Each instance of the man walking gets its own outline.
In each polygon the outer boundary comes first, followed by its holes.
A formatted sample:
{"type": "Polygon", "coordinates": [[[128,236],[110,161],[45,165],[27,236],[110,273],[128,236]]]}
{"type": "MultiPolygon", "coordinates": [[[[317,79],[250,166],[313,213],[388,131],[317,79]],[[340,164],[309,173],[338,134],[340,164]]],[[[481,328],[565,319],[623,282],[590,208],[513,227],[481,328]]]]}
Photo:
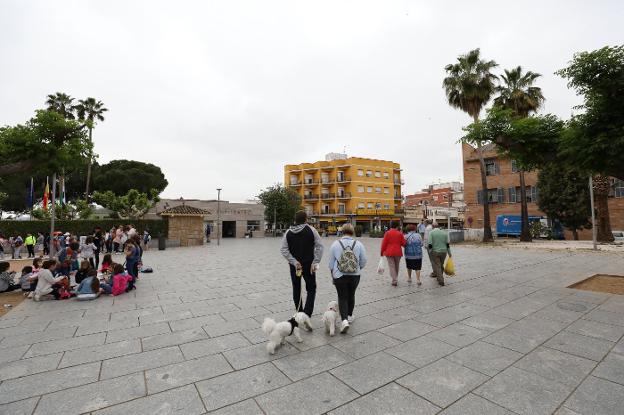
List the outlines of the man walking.
{"type": "Polygon", "coordinates": [[[432,260],[432,265],[434,273],[440,286],[445,286],[443,270],[444,263],[447,254],[451,256],[449,240],[449,237],[447,232],[440,229],[437,223],[433,223],[433,230],[429,233],[428,246],[430,252],[430,256],[432,260]]]}
{"type": "Polygon", "coordinates": [[[417,228],[417,231],[420,235],[422,240],[424,241],[424,237],[426,228],[425,222],[424,224],[424,219],[421,219],[421,221],[417,228]]]}
{"type": "Polygon", "coordinates": [[[307,224],[307,215],[305,211],[298,211],[295,216],[295,225],[290,228],[285,234],[282,240],[281,253],[288,262],[290,270],[293,292],[293,300],[298,311],[302,311],[301,307],[301,276],[305,281],[307,291],[305,306],[303,310],[307,315],[311,317],[313,312],[316,292],[316,273],[323,254],[323,246],[319,235],[316,229],[307,224]]]}
{"type": "Polygon", "coordinates": [[[423,235],[423,246],[425,247],[432,269],[432,273],[431,271],[430,277],[434,278],[435,277],[435,273],[433,271],[433,259],[431,254],[431,250],[429,248],[429,235],[432,230],[433,230],[432,221],[428,219],[426,223],[425,229],[423,235]]]}

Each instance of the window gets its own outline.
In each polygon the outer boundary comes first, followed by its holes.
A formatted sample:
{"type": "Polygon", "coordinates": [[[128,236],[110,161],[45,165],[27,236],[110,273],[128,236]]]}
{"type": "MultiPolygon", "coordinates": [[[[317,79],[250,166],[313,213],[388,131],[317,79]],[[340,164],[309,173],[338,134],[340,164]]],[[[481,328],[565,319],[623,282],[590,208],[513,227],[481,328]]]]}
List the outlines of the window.
{"type": "Polygon", "coordinates": [[[360,203],[359,202],[357,206],[358,208],[359,209],[364,209],[365,207],[365,203],[361,202],[360,203]]]}
{"type": "Polygon", "coordinates": [[[331,213],[330,212],[330,210],[329,205],[323,205],[322,212],[322,213],[327,214],[331,213]]]}
{"type": "Polygon", "coordinates": [[[613,179],[613,187],[614,197],[619,198],[620,198],[624,197],[624,181],[619,179],[613,179]]]}
{"type": "Polygon", "coordinates": [[[343,171],[339,171],[337,175],[337,178],[338,182],[346,181],[345,180],[344,172],[343,171]]]}
{"type": "Polygon", "coordinates": [[[485,165],[486,175],[489,176],[500,174],[500,169],[496,159],[490,158],[492,159],[485,159],[485,165]]]}
{"type": "Polygon", "coordinates": [[[381,205],[382,207],[381,203],[376,203],[375,206],[376,209],[381,209],[381,205]]]}
{"type": "Polygon", "coordinates": [[[384,192],[385,194],[389,194],[389,189],[388,187],[384,187],[384,192]]]}
{"type": "Polygon", "coordinates": [[[381,176],[381,172],[379,171],[375,171],[375,176],[376,178],[380,178],[381,176]]]}
{"type": "MultiPolygon", "coordinates": [[[[503,188],[499,188],[497,189],[488,189],[488,203],[504,203],[504,195],[505,193],[503,188]]],[[[483,191],[478,189],[477,194],[477,201],[479,204],[483,204],[483,191]]]]}
{"type": "Polygon", "coordinates": [[[256,231],[260,230],[260,221],[258,220],[248,220],[247,223],[247,231],[256,231]]]}
{"type": "Polygon", "coordinates": [[[374,192],[373,191],[373,187],[372,186],[368,186],[367,188],[367,192],[370,193],[374,192]]]}
{"type": "Polygon", "coordinates": [[[296,176],[290,176],[290,184],[293,185],[297,185],[298,183],[298,177],[296,176]]]}
{"type": "Polygon", "coordinates": [[[305,178],[305,183],[308,184],[312,184],[313,182],[313,176],[311,175],[306,175],[305,178]]]}
{"type": "Polygon", "coordinates": [[[328,173],[322,173],[321,176],[321,182],[325,184],[330,182],[329,175],[328,173]]]}
{"type": "Polygon", "coordinates": [[[530,203],[537,203],[538,199],[538,194],[537,187],[535,186],[528,186],[527,189],[527,202],[530,203]]]}
{"type": "Polygon", "coordinates": [[[364,193],[365,191],[364,186],[358,186],[357,189],[358,193],[364,193]]]}
{"type": "Polygon", "coordinates": [[[367,207],[368,209],[372,209],[374,208],[374,204],[370,202],[368,204],[367,202],[367,207]]]}
{"type": "Polygon", "coordinates": [[[508,189],[508,202],[511,203],[516,203],[518,202],[520,198],[518,197],[517,196],[517,189],[514,187],[512,187],[508,189]]]}
{"type": "Polygon", "coordinates": [[[344,214],[345,212],[345,204],[339,204],[338,207],[338,213],[340,214],[344,214]]]}
{"type": "Polygon", "coordinates": [[[383,172],[383,176],[385,179],[389,179],[389,173],[387,172],[383,172]]]}
{"type": "Polygon", "coordinates": [[[518,173],[519,171],[519,169],[516,160],[512,159],[511,162],[511,169],[512,173],[518,173]]]}
{"type": "Polygon", "coordinates": [[[371,170],[367,170],[366,173],[366,177],[372,177],[373,173],[371,170]]]}
{"type": "Polygon", "coordinates": [[[357,175],[361,177],[365,176],[364,175],[364,171],[362,169],[358,169],[357,171],[357,175]]]}
{"type": "Polygon", "coordinates": [[[390,205],[388,204],[384,204],[384,208],[385,210],[389,210],[390,209],[390,205]]]}
{"type": "Polygon", "coordinates": [[[381,187],[376,187],[375,190],[376,193],[381,193],[382,190],[381,187]]]}

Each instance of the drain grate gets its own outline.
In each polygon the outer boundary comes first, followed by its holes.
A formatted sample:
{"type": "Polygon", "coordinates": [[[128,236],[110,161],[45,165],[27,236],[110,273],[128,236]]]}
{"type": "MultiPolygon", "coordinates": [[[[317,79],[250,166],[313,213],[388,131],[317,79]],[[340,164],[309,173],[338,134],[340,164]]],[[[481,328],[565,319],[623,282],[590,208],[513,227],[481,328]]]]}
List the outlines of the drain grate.
{"type": "Polygon", "coordinates": [[[624,295],[624,276],[600,274],[598,274],[571,285],[568,288],[578,289],[579,290],[599,292],[615,294],[624,295]]]}

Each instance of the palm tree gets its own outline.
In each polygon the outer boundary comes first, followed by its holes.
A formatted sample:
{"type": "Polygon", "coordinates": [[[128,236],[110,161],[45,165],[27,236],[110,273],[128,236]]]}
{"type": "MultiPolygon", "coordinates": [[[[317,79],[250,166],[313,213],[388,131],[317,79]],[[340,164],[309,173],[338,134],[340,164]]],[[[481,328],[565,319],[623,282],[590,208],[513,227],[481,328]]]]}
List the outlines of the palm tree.
{"type": "MultiPolygon", "coordinates": [[[[503,108],[513,111],[514,116],[521,118],[527,117],[530,113],[538,110],[542,105],[545,99],[541,92],[541,88],[533,86],[535,80],[542,75],[531,71],[523,72],[522,66],[509,70],[504,70],[505,74],[501,75],[502,83],[496,89],[499,95],[494,100],[494,105],[503,108]]],[[[528,210],[526,194],[525,175],[524,169],[520,168],[519,171],[521,210],[521,234],[520,239],[524,242],[532,242],[531,234],[529,224],[528,210]]]]}
{"type": "Polygon", "coordinates": [[[66,119],[75,119],[74,110],[75,108],[73,104],[74,98],[66,94],[61,92],[56,92],[58,93],[47,95],[46,105],[48,106],[48,110],[54,111],[62,115],[66,119]]]}
{"type": "MultiPolygon", "coordinates": [[[[449,105],[465,112],[473,118],[474,123],[478,123],[481,110],[491,98],[496,88],[496,76],[490,71],[497,66],[496,62],[492,60],[488,61],[481,59],[479,48],[459,56],[456,63],[447,65],[445,69],[447,76],[443,81],[443,85],[449,105]]],[[[487,179],[483,149],[484,143],[480,143],[476,149],[479,158],[483,198],[484,242],[489,242],[493,240],[490,219],[487,179]]]]}
{"type": "Polygon", "coordinates": [[[105,120],[103,115],[108,109],[104,107],[103,102],[89,96],[86,100],[79,100],[79,104],[74,107],[76,111],[79,119],[85,122],[89,130],[89,141],[91,145],[91,152],[89,156],[87,167],[87,174],[85,196],[86,200],[89,200],[90,183],[92,162],[93,157],[92,154],[93,143],[92,138],[92,131],[96,122],[101,122],[105,120]]]}

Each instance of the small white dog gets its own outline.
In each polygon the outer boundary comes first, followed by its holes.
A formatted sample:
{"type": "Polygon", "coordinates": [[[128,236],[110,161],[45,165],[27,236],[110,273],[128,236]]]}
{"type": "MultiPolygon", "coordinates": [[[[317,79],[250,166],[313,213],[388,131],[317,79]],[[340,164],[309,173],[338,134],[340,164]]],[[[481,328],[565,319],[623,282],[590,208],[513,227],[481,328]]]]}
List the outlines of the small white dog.
{"type": "Polygon", "coordinates": [[[323,315],[322,320],[325,326],[326,330],[330,336],[334,336],[335,333],[336,323],[340,319],[340,315],[337,301],[330,301],[328,305],[327,310],[323,315]]]}
{"type": "Polygon", "coordinates": [[[272,318],[265,318],[262,327],[263,332],[268,336],[269,340],[267,346],[267,350],[270,354],[274,354],[277,347],[285,343],[285,338],[291,335],[294,335],[298,343],[304,342],[299,333],[299,326],[303,327],[306,331],[312,330],[309,316],[302,312],[298,312],[290,320],[277,323],[272,318]]]}

